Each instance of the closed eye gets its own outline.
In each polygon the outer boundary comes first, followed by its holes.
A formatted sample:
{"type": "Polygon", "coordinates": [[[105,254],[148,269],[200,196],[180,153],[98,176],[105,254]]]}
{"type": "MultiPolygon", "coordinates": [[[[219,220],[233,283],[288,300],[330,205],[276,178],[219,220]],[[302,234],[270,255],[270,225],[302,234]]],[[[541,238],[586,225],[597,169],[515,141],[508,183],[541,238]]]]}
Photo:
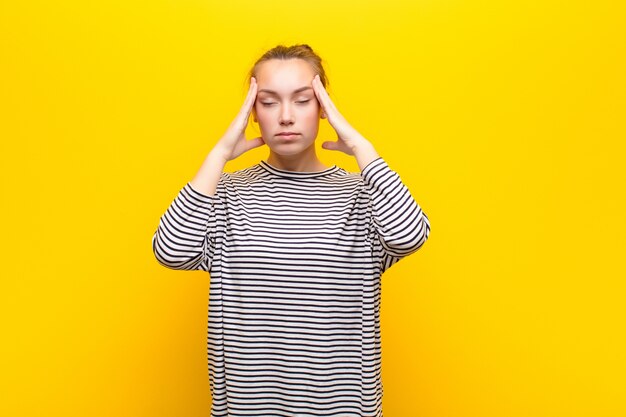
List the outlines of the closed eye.
{"type": "MultiPolygon", "coordinates": [[[[264,106],[270,106],[277,103],[271,102],[262,102],[260,103],[264,106]]],[[[310,98],[309,100],[299,101],[295,102],[299,104],[304,104],[310,101],[310,98]]]]}

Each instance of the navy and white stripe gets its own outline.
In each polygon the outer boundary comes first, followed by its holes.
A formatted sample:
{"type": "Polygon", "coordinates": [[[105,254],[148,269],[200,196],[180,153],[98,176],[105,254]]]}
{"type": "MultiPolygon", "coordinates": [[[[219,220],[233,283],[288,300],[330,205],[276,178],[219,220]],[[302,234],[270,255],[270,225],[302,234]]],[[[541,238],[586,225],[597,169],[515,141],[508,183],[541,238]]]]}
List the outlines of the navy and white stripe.
{"type": "Polygon", "coordinates": [[[382,396],[380,326],[379,315],[382,273],[402,258],[418,250],[428,238],[430,230],[429,219],[396,174],[380,156],[371,162],[359,173],[349,173],[335,165],[320,172],[297,172],[278,169],[264,161],[243,170],[222,174],[215,195],[210,196],[200,193],[187,182],[161,218],[152,241],[154,254],[159,263],[171,269],[202,270],[210,273],[208,333],[208,355],[213,417],[264,416],[341,416],[382,417],[382,396]]]}

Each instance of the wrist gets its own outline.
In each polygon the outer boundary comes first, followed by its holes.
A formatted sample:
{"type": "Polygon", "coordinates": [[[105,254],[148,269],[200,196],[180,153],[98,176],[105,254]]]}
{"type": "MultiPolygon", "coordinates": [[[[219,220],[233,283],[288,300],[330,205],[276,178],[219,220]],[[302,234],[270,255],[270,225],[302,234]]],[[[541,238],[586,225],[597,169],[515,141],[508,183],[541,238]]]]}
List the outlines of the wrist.
{"type": "Polygon", "coordinates": [[[373,147],[371,143],[369,141],[359,134],[352,138],[349,142],[351,151],[355,154],[362,151],[362,150],[373,147]]]}
{"type": "Polygon", "coordinates": [[[207,157],[207,159],[211,159],[214,163],[220,163],[225,165],[229,160],[228,153],[223,149],[218,146],[215,146],[209,153],[207,157]]]}
{"type": "Polygon", "coordinates": [[[353,147],[354,156],[357,160],[360,169],[362,170],[371,162],[379,157],[379,155],[372,144],[368,141],[365,140],[364,142],[357,145],[353,147]]]}

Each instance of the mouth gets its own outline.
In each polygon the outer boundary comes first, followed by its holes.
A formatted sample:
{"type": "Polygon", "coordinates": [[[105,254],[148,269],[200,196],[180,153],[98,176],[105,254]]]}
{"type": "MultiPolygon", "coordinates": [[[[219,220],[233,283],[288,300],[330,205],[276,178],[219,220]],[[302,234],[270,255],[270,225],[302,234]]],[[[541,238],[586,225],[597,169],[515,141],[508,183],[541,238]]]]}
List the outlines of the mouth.
{"type": "Polygon", "coordinates": [[[275,136],[278,136],[284,138],[291,138],[299,136],[299,135],[300,134],[291,132],[288,132],[284,133],[280,133],[275,136]]]}

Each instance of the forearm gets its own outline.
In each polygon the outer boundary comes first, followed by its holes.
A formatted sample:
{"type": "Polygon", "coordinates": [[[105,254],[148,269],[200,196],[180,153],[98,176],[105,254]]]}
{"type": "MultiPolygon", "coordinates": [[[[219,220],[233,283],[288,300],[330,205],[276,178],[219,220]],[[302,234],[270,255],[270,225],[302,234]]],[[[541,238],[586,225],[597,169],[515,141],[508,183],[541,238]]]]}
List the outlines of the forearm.
{"type": "Polygon", "coordinates": [[[222,155],[218,148],[213,148],[209,153],[198,171],[194,177],[190,182],[191,186],[197,191],[208,196],[214,196],[220,179],[227,161],[222,155]]]}

